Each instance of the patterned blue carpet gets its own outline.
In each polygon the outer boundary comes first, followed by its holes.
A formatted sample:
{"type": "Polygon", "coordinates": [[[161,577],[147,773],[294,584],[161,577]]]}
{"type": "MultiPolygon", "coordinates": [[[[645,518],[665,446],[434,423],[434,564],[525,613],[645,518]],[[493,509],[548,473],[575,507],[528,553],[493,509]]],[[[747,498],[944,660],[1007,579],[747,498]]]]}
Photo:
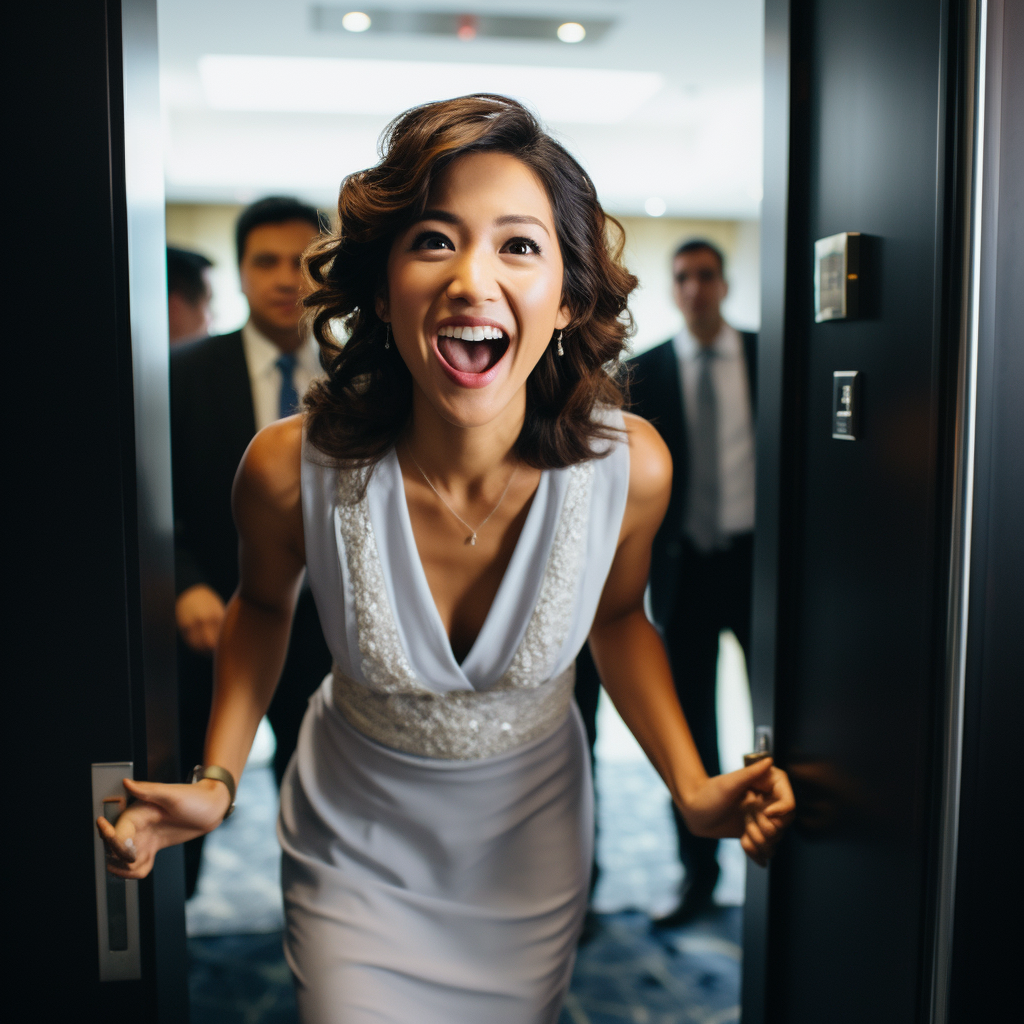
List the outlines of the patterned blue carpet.
{"type": "MultiPolygon", "coordinates": [[[[579,952],[571,989],[558,1024],[733,1024],[739,1020],[740,945],[740,908],[720,907],[715,913],[685,929],[654,937],[646,915],[635,911],[600,916],[599,932],[579,952]]],[[[192,1024],[298,1024],[290,974],[281,952],[281,934],[268,934],[194,937],[189,940],[192,1024]]]]}

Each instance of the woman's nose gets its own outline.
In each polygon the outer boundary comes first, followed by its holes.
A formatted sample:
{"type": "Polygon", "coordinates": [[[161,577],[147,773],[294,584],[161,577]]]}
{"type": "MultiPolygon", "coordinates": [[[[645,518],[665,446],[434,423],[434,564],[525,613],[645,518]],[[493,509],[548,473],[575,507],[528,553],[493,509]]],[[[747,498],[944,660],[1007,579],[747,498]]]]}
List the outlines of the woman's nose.
{"type": "Polygon", "coordinates": [[[499,291],[491,263],[486,254],[474,249],[470,249],[463,252],[452,264],[452,276],[447,289],[448,298],[465,302],[469,305],[476,305],[497,297],[499,291]]]}

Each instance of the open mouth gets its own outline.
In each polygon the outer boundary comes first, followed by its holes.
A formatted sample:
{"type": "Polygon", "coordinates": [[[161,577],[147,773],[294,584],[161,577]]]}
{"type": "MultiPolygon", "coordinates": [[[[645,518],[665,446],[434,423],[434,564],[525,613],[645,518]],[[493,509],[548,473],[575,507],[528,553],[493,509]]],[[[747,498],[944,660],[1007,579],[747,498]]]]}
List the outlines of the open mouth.
{"type": "Polygon", "coordinates": [[[509,346],[509,339],[499,328],[491,326],[458,326],[446,325],[438,328],[437,347],[441,358],[453,370],[460,374],[478,375],[487,373],[501,360],[509,346]]]}

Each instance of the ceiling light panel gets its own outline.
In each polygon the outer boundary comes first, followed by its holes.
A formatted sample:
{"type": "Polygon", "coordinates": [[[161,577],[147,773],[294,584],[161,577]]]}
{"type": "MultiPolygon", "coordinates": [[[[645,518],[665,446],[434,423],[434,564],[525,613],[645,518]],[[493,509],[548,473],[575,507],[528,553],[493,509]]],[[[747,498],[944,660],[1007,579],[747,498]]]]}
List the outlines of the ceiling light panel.
{"type": "MultiPolygon", "coordinates": [[[[365,34],[396,34],[445,36],[470,40],[476,38],[559,42],[558,29],[566,23],[580,24],[585,33],[578,41],[588,44],[599,42],[615,24],[613,19],[581,19],[577,16],[534,17],[522,15],[496,15],[487,13],[360,8],[358,12],[370,18],[365,34]]],[[[344,20],[353,12],[353,8],[328,5],[313,5],[310,10],[311,24],[314,31],[328,33],[352,31],[344,20]]]]}
{"type": "Polygon", "coordinates": [[[623,121],[662,89],[663,76],[654,72],[517,65],[212,54],[199,58],[199,71],[207,104],[217,110],[280,111],[394,116],[414,105],[475,92],[497,93],[513,97],[533,108],[544,121],[587,124],[611,124],[623,121]]]}

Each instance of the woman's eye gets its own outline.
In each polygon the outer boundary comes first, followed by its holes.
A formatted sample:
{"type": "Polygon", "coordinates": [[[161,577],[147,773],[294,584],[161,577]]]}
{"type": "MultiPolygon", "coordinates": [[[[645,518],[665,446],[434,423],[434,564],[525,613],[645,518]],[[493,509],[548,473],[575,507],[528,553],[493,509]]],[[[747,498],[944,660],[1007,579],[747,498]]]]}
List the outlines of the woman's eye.
{"type": "Polygon", "coordinates": [[[512,255],[528,255],[532,253],[539,255],[541,251],[539,246],[534,240],[524,237],[517,237],[508,241],[502,249],[512,255]]]}
{"type": "Polygon", "coordinates": [[[425,232],[416,237],[411,248],[421,250],[439,250],[448,249],[454,251],[454,246],[450,240],[442,234],[434,232],[425,232]]]}

